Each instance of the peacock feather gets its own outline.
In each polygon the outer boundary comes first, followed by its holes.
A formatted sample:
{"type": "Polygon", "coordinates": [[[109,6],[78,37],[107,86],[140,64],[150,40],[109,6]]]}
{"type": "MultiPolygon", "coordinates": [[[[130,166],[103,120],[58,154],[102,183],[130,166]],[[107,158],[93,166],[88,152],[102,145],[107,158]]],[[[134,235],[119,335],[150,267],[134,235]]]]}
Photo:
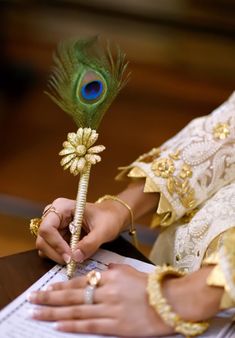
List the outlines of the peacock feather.
{"type": "MultiPolygon", "coordinates": [[[[116,48],[116,58],[114,59],[109,44],[105,46],[100,44],[97,38],[93,37],[88,39],[67,41],[60,44],[54,57],[55,66],[49,81],[49,90],[47,93],[52,99],[57,104],[65,111],[72,116],[78,127],[77,133],[68,133],[67,140],[63,143],[64,149],[58,154],[64,157],[61,159],[61,165],[75,176],[80,174],[74,217],[73,221],[70,223],[69,228],[72,235],[70,243],[71,250],[74,251],[80,238],[83,218],[86,202],[90,171],[92,166],[101,160],[100,153],[106,148],[102,145],[93,146],[98,137],[97,129],[106,111],[118,93],[128,80],[129,73],[126,77],[125,72],[127,65],[125,58],[125,54],[118,48],[116,48]]],[[[67,274],[70,279],[73,276],[77,263],[72,259],[67,266],[67,274]]]]}
{"type": "Polygon", "coordinates": [[[128,80],[129,74],[125,75],[127,64],[124,53],[116,46],[116,58],[114,58],[108,42],[105,46],[100,43],[97,37],[92,38],[80,40],[71,40],[60,43],[54,56],[54,61],[55,65],[49,80],[49,90],[45,93],[58,105],[73,118],[78,127],[85,128],[97,129],[106,111],[118,93],[128,80]]]}

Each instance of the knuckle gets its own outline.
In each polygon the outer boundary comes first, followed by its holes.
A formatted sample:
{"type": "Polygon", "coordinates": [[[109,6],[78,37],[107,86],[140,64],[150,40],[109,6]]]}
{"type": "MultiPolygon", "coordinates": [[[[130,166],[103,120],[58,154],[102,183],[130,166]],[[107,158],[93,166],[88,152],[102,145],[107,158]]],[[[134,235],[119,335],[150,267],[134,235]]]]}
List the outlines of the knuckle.
{"type": "Polygon", "coordinates": [[[50,296],[48,292],[43,292],[39,294],[38,297],[39,302],[44,303],[46,304],[50,302],[50,296]]]}
{"type": "Polygon", "coordinates": [[[77,304],[77,300],[76,293],[72,290],[68,290],[66,293],[66,294],[65,298],[67,303],[70,304],[77,304]]]}
{"type": "Polygon", "coordinates": [[[39,228],[38,233],[41,237],[46,237],[50,232],[50,228],[49,228],[42,224],[39,228]]]}
{"type": "Polygon", "coordinates": [[[97,324],[95,321],[89,320],[91,321],[89,321],[84,324],[84,331],[89,332],[97,332],[98,329],[97,324]]]}
{"type": "Polygon", "coordinates": [[[47,307],[44,311],[44,319],[48,320],[52,320],[56,319],[55,316],[54,309],[53,309],[49,307],[47,307]]]}
{"type": "Polygon", "coordinates": [[[53,248],[56,252],[60,254],[63,253],[63,249],[60,244],[61,243],[59,243],[56,241],[51,244],[53,248]]]}
{"type": "Polygon", "coordinates": [[[116,269],[112,269],[114,270],[109,270],[108,278],[111,282],[115,282],[116,281],[120,278],[120,274],[118,270],[116,269]]]}
{"type": "Polygon", "coordinates": [[[53,287],[53,291],[62,290],[64,285],[64,283],[62,282],[57,282],[59,283],[55,283],[51,286],[53,287]]]}
{"type": "Polygon", "coordinates": [[[106,291],[106,299],[108,299],[110,303],[116,303],[120,298],[119,292],[118,292],[116,288],[108,288],[106,291]]]}
{"type": "Polygon", "coordinates": [[[83,312],[81,307],[79,306],[75,306],[72,310],[72,315],[73,317],[83,319],[84,315],[83,317],[83,312]]]}

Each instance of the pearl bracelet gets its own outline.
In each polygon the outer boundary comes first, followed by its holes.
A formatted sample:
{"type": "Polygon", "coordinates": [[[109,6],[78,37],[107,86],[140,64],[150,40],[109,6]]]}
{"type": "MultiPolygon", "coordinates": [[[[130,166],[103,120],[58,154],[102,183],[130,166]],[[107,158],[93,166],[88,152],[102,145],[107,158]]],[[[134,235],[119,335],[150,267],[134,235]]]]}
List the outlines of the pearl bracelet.
{"type": "Polygon", "coordinates": [[[163,296],[162,291],[161,285],[163,280],[165,276],[170,275],[178,277],[182,277],[186,274],[177,269],[170,266],[158,266],[154,272],[149,274],[148,278],[147,291],[150,305],[154,308],[161,318],[168,326],[173,327],[176,333],[182,334],[188,337],[196,336],[202,334],[209,326],[209,324],[205,322],[195,322],[185,321],[181,319],[179,315],[173,312],[171,307],[163,296]]]}

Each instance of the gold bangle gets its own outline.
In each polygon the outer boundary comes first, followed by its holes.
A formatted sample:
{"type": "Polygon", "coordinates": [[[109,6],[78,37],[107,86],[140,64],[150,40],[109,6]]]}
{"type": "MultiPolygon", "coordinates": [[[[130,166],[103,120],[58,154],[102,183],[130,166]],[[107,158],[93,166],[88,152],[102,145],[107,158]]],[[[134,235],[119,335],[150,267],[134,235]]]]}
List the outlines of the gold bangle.
{"type": "Polygon", "coordinates": [[[162,282],[166,275],[172,275],[178,277],[182,277],[186,274],[177,269],[170,266],[163,266],[161,267],[157,267],[155,271],[149,274],[148,278],[147,291],[150,305],[152,306],[162,319],[167,325],[174,328],[175,332],[185,335],[187,337],[196,336],[202,334],[210,325],[206,322],[195,322],[185,321],[181,319],[179,315],[173,312],[171,306],[167,302],[167,300],[163,297],[161,287],[162,282]]]}
{"type": "Polygon", "coordinates": [[[100,203],[103,201],[108,200],[112,200],[118,202],[128,209],[128,210],[130,214],[130,225],[129,234],[132,238],[133,243],[136,248],[138,248],[139,247],[137,235],[136,229],[134,225],[134,217],[133,212],[130,206],[124,201],[118,197],[113,195],[104,195],[97,200],[96,203],[100,203]]]}

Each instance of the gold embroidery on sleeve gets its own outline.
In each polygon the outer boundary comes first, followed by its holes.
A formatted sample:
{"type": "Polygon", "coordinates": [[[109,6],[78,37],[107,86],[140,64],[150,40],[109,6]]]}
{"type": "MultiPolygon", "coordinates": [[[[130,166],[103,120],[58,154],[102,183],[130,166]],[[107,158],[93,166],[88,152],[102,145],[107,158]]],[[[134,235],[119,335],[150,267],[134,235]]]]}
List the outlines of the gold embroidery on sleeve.
{"type": "Polygon", "coordinates": [[[221,300],[220,309],[224,309],[234,307],[235,303],[235,281],[234,277],[235,257],[235,227],[233,227],[216,237],[210,244],[208,248],[203,261],[203,265],[215,265],[212,271],[209,275],[207,279],[207,285],[224,287],[225,291],[221,300]]]}
{"type": "Polygon", "coordinates": [[[155,159],[159,157],[161,153],[161,149],[159,148],[154,148],[149,151],[149,152],[142,155],[136,160],[137,162],[140,161],[138,162],[150,163],[154,161],[155,159]]]}
{"type": "Polygon", "coordinates": [[[230,133],[229,126],[227,123],[218,123],[218,125],[217,123],[213,129],[213,135],[215,139],[218,139],[222,140],[228,137],[230,133]]]}
{"type": "Polygon", "coordinates": [[[183,163],[178,175],[173,175],[175,171],[175,166],[173,160],[180,160],[180,152],[178,149],[176,152],[169,154],[169,158],[162,158],[154,160],[152,164],[151,168],[155,175],[163,178],[167,180],[167,189],[170,195],[177,194],[182,204],[186,208],[192,208],[196,205],[195,197],[195,193],[194,189],[190,185],[189,178],[192,177],[192,169],[190,165],[183,163]]]}
{"type": "Polygon", "coordinates": [[[168,158],[161,158],[154,161],[153,162],[151,168],[155,175],[163,178],[167,178],[171,177],[175,170],[175,168],[174,164],[172,160],[168,158]]]}
{"type": "Polygon", "coordinates": [[[169,154],[169,157],[173,159],[174,160],[179,160],[180,158],[180,150],[176,150],[176,152],[174,153],[169,154]]]}

